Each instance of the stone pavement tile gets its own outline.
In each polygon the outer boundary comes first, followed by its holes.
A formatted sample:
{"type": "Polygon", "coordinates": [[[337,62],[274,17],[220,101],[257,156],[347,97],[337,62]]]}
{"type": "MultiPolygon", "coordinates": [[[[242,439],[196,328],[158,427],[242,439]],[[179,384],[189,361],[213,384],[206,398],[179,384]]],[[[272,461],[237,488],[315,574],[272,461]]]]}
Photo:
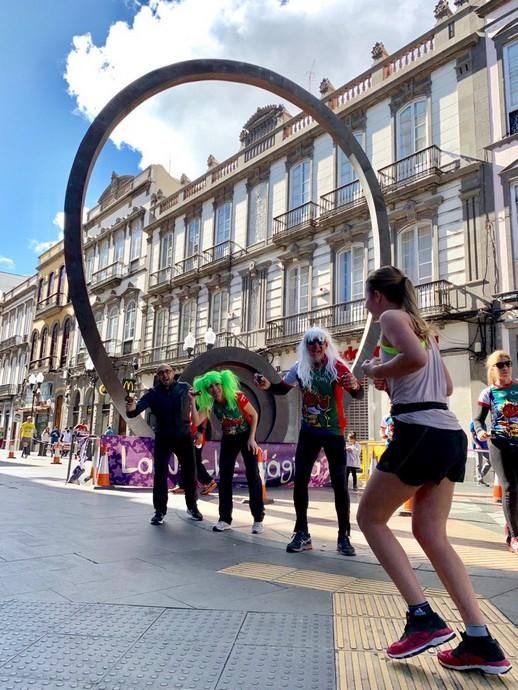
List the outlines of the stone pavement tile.
{"type": "Polygon", "coordinates": [[[40,631],[36,628],[31,629],[30,626],[26,628],[20,624],[20,628],[16,629],[2,630],[0,637],[0,664],[2,664],[23,651],[47,633],[41,629],[40,631]]]}
{"type": "Polygon", "coordinates": [[[75,616],[80,610],[83,605],[67,602],[19,601],[15,599],[10,601],[3,602],[0,606],[0,630],[4,631],[8,630],[41,631],[49,631],[58,629],[75,616]]]}
{"type": "Polygon", "coordinates": [[[71,680],[67,682],[65,681],[53,679],[31,678],[17,676],[13,677],[2,675],[0,670],[0,681],[2,690],[94,690],[98,687],[96,683],[88,681],[83,682],[71,680]]]}
{"type": "Polygon", "coordinates": [[[217,685],[217,690],[257,689],[262,690],[336,690],[335,676],[334,653],[332,649],[309,647],[305,649],[286,646],[262,646],[258,643],[250,646],[235,645],[217,685]]]}
{"type": "Polygon", "coordinates": [[[289,613],[298,612],[307,615],[313,614],[330,615],[332,607],[332,600],[330,594],[327,592],[309,589],[302,589],[298,587],[280,587],[277,591],[260,594],[255,594],[248,607],[250,611],[259,612],[270,612],[289,613]]]}
{"type": "MultiPolygon", "coordinates": [[[[177,639],[173,629],[167,639],[150,641],[139,641],[109,670],[98,685],[98,690],[144,690],[148,688],[155,690],[162,688],[169,690],[214,690],[231,650],[231,644],[220,642],[205,644],[197,644],[177,639]]],[[[233,690],[241,690],[240,686],[234,686],[233,690]]]]}
{"type": "Polygon", "coordinates": [[[76,682],[85,683],[99,681],[116,663],[129,648],[131,643],[121,638],[111,638],[75,637],[49,633],[0,667],[0,687],[5,688],[6,679],[18,677],[62,681],[66,683],[76,682]]]}
{"type": "Polygon", "coordinates": [[[201,645],[213,644],[217,642],[233,645],[245,619],[245,613],[237,612],[215,610],[168,609],[161,613],[160,617],[156,620],[142,636],[141,642],[148,642],[152,647],[155,640],[166,640],[172,636],[176,639],[201,645]]]}
{"type": "Polygon", "coordinates": [[[182,608],[190,606],[182,601],[174,597],[174,589],[170,589],[160,590],[129,595],[123,593],[118,597],[112,598],[112,603],[132,605],[138,606],[143,605],[148,606],[182,608]]]}
{"type": "Polygon", "coordinates": [[[64,635],[74,635],[100,637],[120,637],[132,639],[139,639],[161,616],[164,609],[138,606],[104,604],[93,604],[84,606],[75,613],[74,617],[63,624],[60,628],[59,632],[64,635]]]}
{"type": "Polygon", "coordinates": [[[517,588],[502,594],[492,597],[491,602],[501,611],[505,612],[506,617],[516,625],[518,625],[518,585],[517,588]]]}
{"type": "Polygon", "coordinates": [[[266,646],[271,646],[280,648],[284,646],[321,649],[334,648],[332,622],[331,616],[308,615],[288,613],[258,613],[252,612],[247,614],[246,618],[237,638],[237,645],[266,646]]]}

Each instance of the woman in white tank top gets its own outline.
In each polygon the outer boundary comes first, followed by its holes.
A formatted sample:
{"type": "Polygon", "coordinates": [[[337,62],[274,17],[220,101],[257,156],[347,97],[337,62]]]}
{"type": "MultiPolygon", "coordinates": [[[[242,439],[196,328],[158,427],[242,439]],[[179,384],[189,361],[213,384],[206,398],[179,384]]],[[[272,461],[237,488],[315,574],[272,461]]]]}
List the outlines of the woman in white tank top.
{"type": "Polygon", "coordinates": [[[394,436],[368,482],[358,510],[357,521],[373,551],[408,604],[407,622],[402,637],[388,647],[387,652],[391,658],[406,658],[442,644],[456,636],[453,630],[431,609],[405,552],[386,523],[392,515],[406,500],[413,498],[412,531],[460,612],[467,629],[457,649],[439,652],[438,659],[443,666],[459,670],[479,670],[492,674],[506,673],[511,667],[497,641],[490,636],[464,565],[448,541],[446,527],[456,481],[463,481],[466,461],[467,439],[454,414],[448,409],[447,400],[453,389],[451,378],[441,359],[439,349],[428,325],[420,316],[412,282],[394,266],[384,266],[370,275],[366,283],[366,307],[381,327],[381,360],[366,361],[363,365],[364,373],[373,380],[377,389],[387,391],[392,403],[391,414],[394,419],[394,436]]]}

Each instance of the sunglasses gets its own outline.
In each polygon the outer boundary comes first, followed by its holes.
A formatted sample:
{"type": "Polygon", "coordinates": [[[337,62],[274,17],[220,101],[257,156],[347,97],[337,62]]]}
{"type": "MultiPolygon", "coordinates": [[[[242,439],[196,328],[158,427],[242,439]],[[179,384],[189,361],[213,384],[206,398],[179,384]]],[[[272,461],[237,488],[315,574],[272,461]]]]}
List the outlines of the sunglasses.
{"type": "Polygon", "coordinates": [[[316,337],[305,341],[307,346],[318,345],[316,344],[321,345],[327,344],[326,338],[316,337]]]}
{"type": "Polygon", "coordinates": [[[500,370],[504,368],[505,367],[511,368],[512,366],[512,361],[510,360],[504,360],[506,361],[502,361],[496,362],[494,366],[495,366],[500,370]]]}

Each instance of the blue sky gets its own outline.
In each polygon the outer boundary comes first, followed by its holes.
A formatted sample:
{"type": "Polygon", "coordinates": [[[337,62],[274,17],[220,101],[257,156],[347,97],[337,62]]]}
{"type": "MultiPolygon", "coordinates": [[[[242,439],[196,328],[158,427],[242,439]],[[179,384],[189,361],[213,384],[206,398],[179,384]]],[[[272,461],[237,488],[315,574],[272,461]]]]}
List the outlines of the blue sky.
{"type": "MultiPolygon", "coordinates": [[[[72,160],[90,122],[109,99],[132,80],[157,67],[181,60],[203,57],[235,59],[260,64],[282,73],[317,94],[319,81],[326,76],[337,87],[367,69],[371,63],[370,51],[375,41],[383,41],[391,53],[417,37],[435,24],[431,0],[396,0],[386,5],[376,0],[141,0],[27,0],[16,3],[3,3],[0,33],[2,106],[0,110],[1,151],[0,194],[1,225],[0,270],[29,275],[35,272],[38,254],[61,235],[56,216],[62,212],[65,189],[72,160]]],[[[108,184],[113,170],[120,174],[134,174],[151,163],[161,163],[177,178],[184,172],[192,179],[204,172],[209,153],[221,161],[238,150],[240,129],[258,107],[279,100],[267,92],[232,84],[206,83],[184,86],[151,99],[131,114],[113,133],[98,160],[89,187],[86,204],[91,207],[108,184]]]]}

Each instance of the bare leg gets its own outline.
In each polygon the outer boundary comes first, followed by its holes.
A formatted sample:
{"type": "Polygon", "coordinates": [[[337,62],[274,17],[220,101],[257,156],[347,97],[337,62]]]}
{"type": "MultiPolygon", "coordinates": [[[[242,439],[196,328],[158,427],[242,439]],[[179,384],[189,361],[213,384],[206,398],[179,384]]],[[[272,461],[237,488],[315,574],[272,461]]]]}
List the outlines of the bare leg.
{"type": "Polygon", "coordinates": [[[396,510],[400,506],[409,498],[415,495],[419,487],[415,487],[405,484],[394,474],[388,473],[375,469],[368,482],[358,508],[357,521],[371,548],[385,570],[409,605],[417,605],[423,603],[426,598],[412,567],[404,550],[387,525],[388,521],[396,510]]]}
{"type": "Polygon", "coordinates": [[[446,523],[450,511],[454,488],[454,484],[445,478],[439,485],[429,483],[419,488],[415,495],[412,516],[412,529],[415,537],[425,552],[442,582],[458,608],[463,620],[466,625],[485,625],[486,622],[479,608],[470,579],[460,558],[449,543],[446,531],[446,523]]]}

